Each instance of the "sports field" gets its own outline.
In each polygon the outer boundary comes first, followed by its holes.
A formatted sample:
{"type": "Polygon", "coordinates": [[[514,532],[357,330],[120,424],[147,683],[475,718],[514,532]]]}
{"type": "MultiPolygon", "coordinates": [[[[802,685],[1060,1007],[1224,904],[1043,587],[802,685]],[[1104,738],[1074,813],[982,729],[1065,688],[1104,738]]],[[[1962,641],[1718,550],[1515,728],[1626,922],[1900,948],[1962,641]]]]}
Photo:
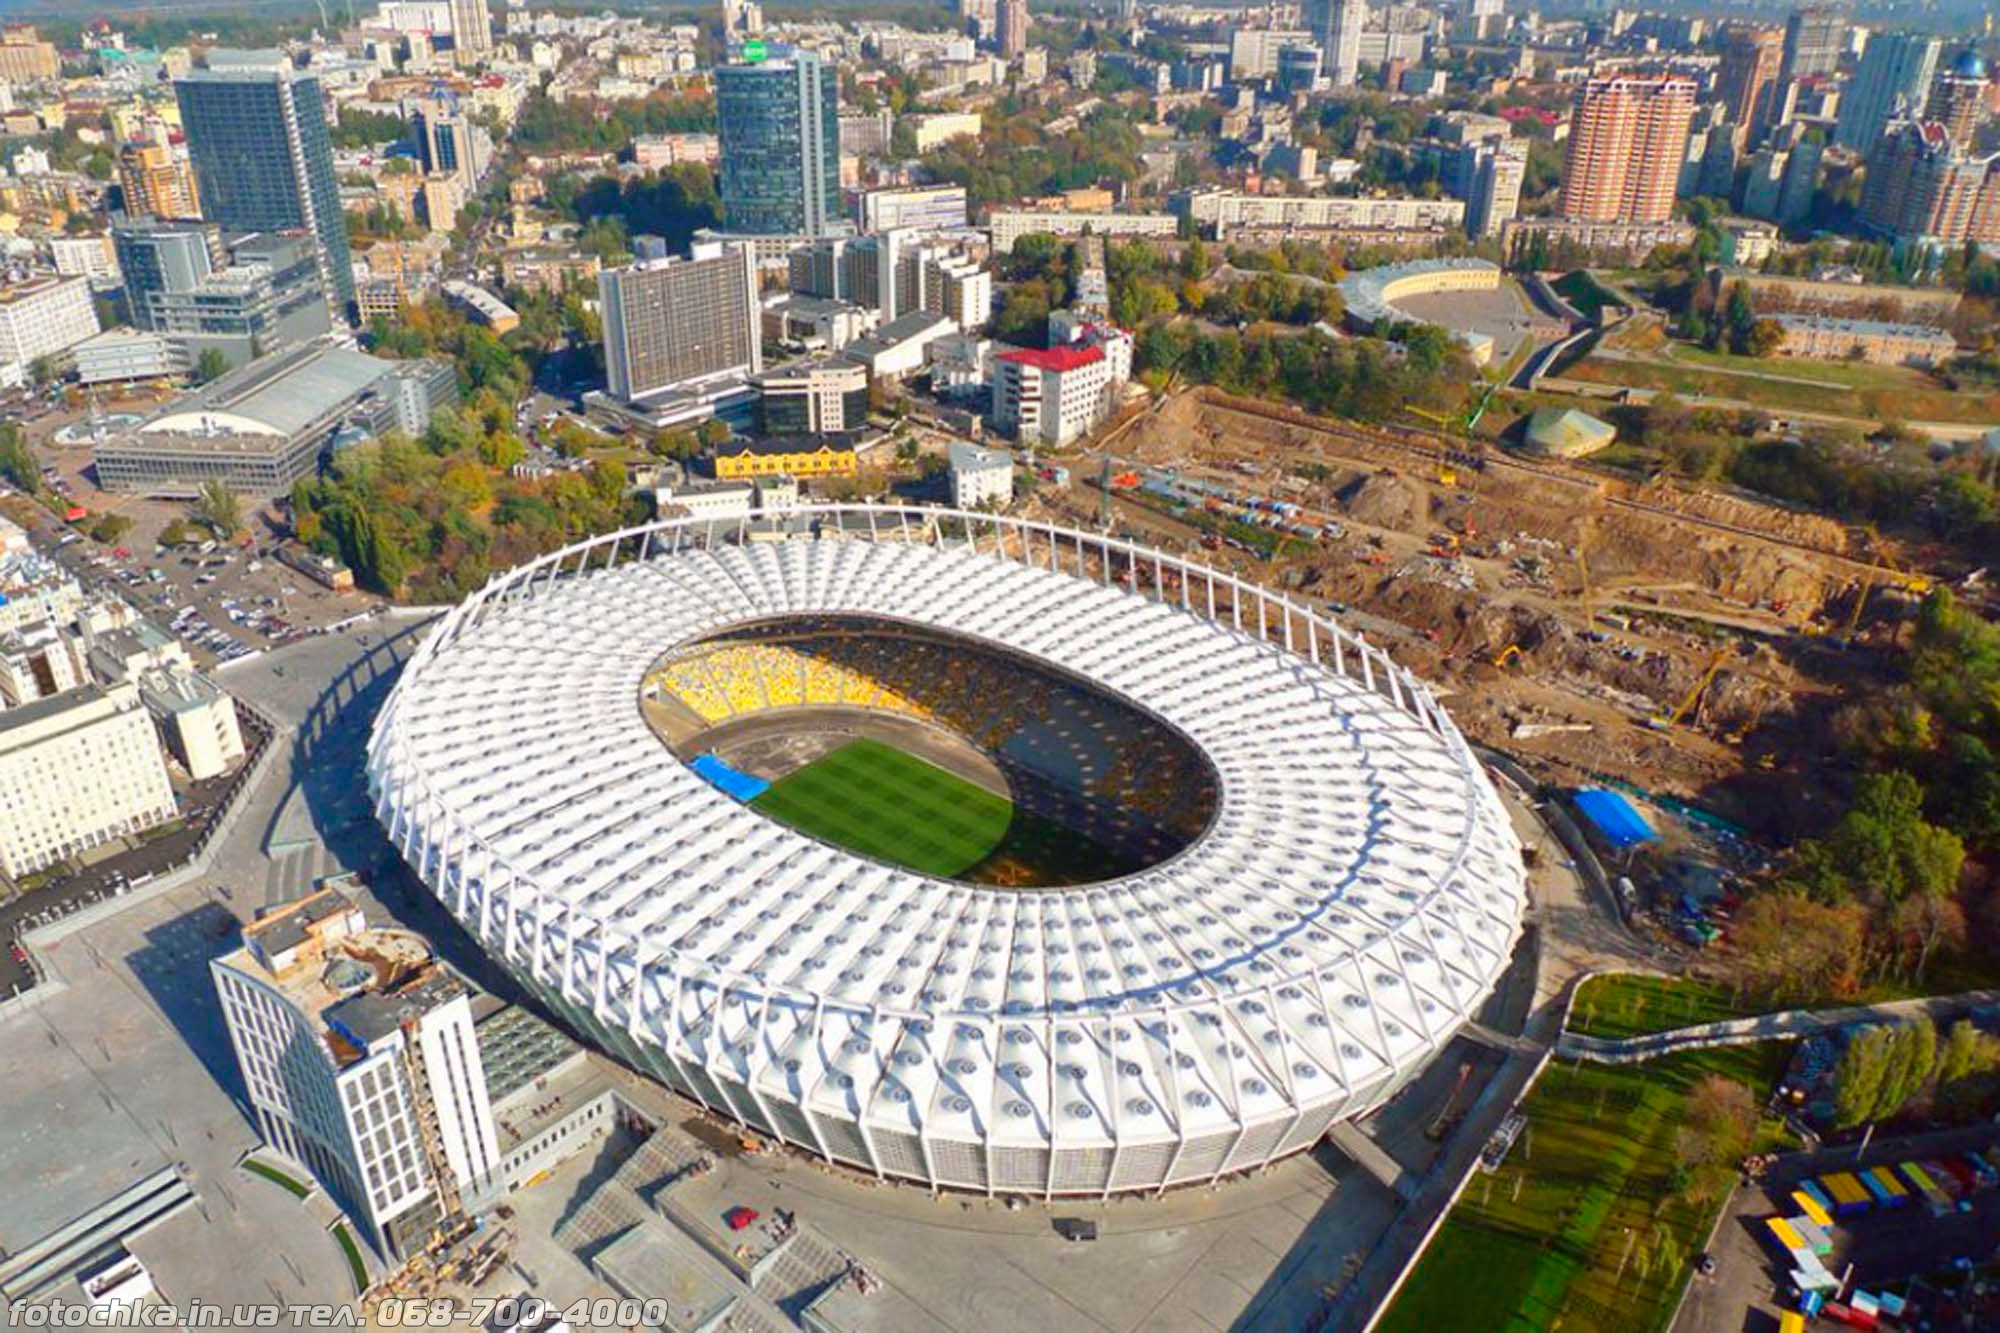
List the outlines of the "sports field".
{"type": "Polygon", "coordinates": [[[892,746],[872,739],[857,739],[780,779],[749,806],[809,835],[860,854],[932,876],[999,884],[1036,885],[1079,883],[1123,873],[1134,867],[1088,837],[1016,809],[1011,801],[892,746]]]}

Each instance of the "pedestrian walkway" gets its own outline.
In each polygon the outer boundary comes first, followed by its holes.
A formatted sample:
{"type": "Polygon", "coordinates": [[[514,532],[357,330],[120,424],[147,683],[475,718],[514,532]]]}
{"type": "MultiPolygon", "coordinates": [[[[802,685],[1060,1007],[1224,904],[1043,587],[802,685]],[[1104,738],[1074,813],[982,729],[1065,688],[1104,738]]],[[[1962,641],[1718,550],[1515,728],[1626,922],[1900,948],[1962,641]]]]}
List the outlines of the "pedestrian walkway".
{"type": "Polygon", "coordinates": [[[1558,1058],[1606,1063],[1633,1063],[1680,1051],[1793,1038],[1861,1023],[1883,1023],[1928,1015],[1935,1020],[1956,1016],[1972,1008],[2000,1004],[2000,990],[1979,990],[1952,995],[1814,1010],[1791,1010],[1704,1024],[1617,1040],[1597,1038],[1565,1031],[1557,1045],[1558,1058]]]}

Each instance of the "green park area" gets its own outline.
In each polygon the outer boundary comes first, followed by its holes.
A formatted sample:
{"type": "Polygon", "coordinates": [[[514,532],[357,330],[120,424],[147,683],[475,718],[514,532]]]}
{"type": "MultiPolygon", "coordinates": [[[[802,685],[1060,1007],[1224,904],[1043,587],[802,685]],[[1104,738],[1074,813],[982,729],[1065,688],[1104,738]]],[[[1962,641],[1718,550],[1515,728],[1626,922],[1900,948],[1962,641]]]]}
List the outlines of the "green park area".
{"type": "Polygon", "coordinates": [[[1580,985],[1570,1011],[1568,1030],[1587,1036],[1615,1040],[1741,1017],[1770,1009],[1736,993],[1722,983],[1696,978],[1675,978],[1630,974],[1610,974],[1590,977],[1580,985]]]}
{"type": "Polygon", "coordinates": [[[1523,1106],[1529,1124],[1498,1171],[1476,1173],[1379,1327],[1387,1333],[1423,1333],[1443,1329],[1476,1329],[1492,1333],[1534,1333],[1558,1327],[1569,1333],[1655,1333],[1669,1322],[1744,1152],[1773,1144],[1778,1130],[1757,1113],[1785,1065],[1787,1046],[1776,1044],[1692,1052],[1629,1066],[1551,1064],[1523,1106]]]}
{"type": "Polygon", "coordinates": [[[1672,393],[1685,397],[1707,396],[1741,402],[1770,413],[1805,412],[1874,421],[1990,422],[2000,418],[2000,392],[1950,388],[1921,370],[1849,362],[1741,356],[1678,343],[1643,359],[1591,355],[1562,370],[1563,378],[1672,393]]]}

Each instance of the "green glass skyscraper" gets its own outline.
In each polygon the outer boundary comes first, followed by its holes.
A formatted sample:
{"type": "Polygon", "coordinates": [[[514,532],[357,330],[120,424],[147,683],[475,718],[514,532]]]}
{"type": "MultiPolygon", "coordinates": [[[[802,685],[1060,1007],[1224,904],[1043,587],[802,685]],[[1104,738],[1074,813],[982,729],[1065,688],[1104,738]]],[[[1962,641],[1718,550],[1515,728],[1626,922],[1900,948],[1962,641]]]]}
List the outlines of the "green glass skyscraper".
{"type": "Polygon", "coordinates": [[[838,84],[836,71],[810,52],[790,51],[781,58],[718,68],[716,78],[722,174],[721,189],[725,228],[735,233],[821,236],[839,216],[838,84]]]}
{"type": "Polygon", "coordinates": [[[346,224],[339,200],[325,99],[317,76],[294,68],[280,52],[211,51],[208,65],[175,82],[182,122],[201,194],[204,217],[231,232],[307,230],[316,236],[323,284],[332,302],[345,312],[355,294],[346,224]]]}

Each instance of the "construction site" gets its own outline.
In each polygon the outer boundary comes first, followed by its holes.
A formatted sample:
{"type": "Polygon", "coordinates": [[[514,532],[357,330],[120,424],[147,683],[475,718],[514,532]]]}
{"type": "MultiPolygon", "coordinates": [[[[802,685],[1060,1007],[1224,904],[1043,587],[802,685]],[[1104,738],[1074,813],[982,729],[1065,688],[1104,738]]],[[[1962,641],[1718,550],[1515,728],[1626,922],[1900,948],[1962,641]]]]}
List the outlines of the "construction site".
{"type": "Polygon", "coordinates": [[[1053,518],[1114,528],[1175,550],[1206,548],[1208,560],[1337,614],[1431,681],[1467,735],[1532,764],[1548,782],[1578,786],[1610,777],[1656,795],[1688,801],[1767,837],[1787,838],[1816,825],[1820,784],[1799,784],[1796,774],[1838,764],[1835,712],[1843,697],[1896,679],[1890,648],[1934,582],[1881,535],[1757,500],[1550,459],[1521,457],[1426,430],[1368,427],[1198,388],[1159,401],[1106,431],[1097,453],[1071,464],[1075,486],[1040,486],[1034,503],[1053,518]]]}

